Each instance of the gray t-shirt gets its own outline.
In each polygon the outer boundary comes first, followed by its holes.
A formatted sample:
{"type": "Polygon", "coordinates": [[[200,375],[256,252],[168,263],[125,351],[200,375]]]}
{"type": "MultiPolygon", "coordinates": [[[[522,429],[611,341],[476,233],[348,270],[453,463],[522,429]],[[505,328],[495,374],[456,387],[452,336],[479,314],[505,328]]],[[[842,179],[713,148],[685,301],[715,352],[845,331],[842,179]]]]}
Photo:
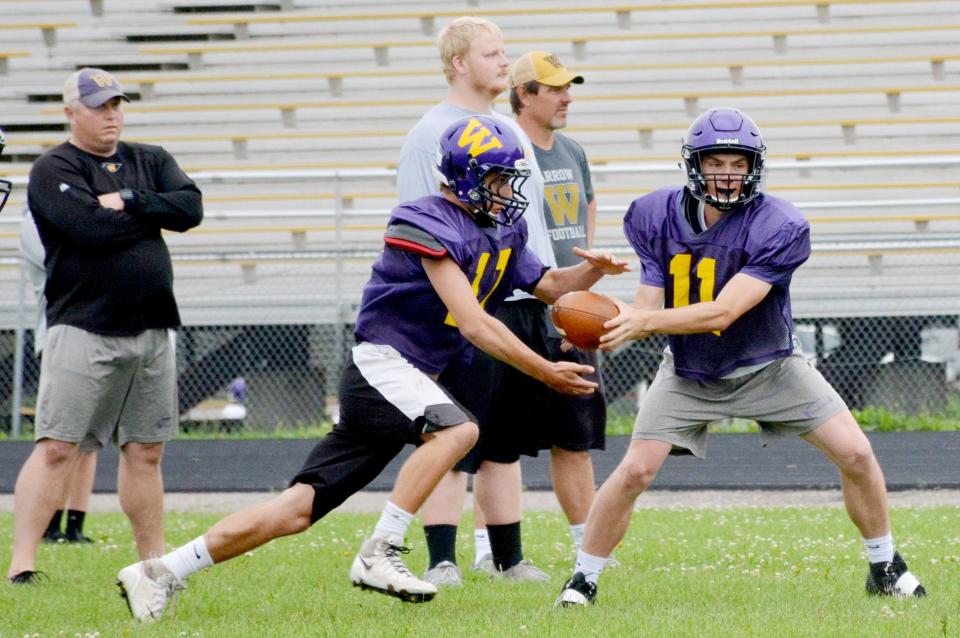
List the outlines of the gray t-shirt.
{"type": "Polygon", "coordinates": [[[46,298],[44,294],[44,289],[46,281],[45,261],[45,250],[41,240],[30,210],[24,205],[20,231],[20,251],[24,259],[24,266],[31,282],[38,307],[37,324],[35,330],[34,349],[38,356],[42,350],[46,331],[46,298]]]}
{"type": "Polygon", "coordinates": [[[587,248],[588,206],[594,197],[589,166],[585,153],[579,144],[563,134],[556,134],[553,149],[547,150],[534,146],[535,153],[544,181],[545,219],[548,233],[558,265],[564,267],[575,265],[583,261],[572,252],[573,247],[587,248]]]}

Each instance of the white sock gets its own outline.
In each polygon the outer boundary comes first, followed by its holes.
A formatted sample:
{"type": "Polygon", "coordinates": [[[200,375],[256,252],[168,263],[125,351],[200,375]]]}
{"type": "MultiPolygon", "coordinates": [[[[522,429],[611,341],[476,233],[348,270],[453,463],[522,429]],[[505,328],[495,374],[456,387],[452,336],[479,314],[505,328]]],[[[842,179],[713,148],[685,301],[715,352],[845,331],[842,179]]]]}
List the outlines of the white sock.
{"type": "Polygon", "coordinates": [[[474,564],[477,564],[485,556],[492,553],[489,537],[486,528],[475,528],[474,532],[475,544],[475,557],[474,564]]]}
{"type": "Polygon", "coordinates": [[[889,533],[885,536],[873,539],[865,539],[863,540],[868,556],[869,563],[885,562],[889,562],[893,560],[894,550],[892,535],[893,534],[889,533]]]}
{"type": "Polygon", "coordinates": [[[414,517],[414,515],[405,511],[388,501],[374,530],[373,537],[377,538],[394,537],[403,538],[408,528],[414,517]]]}
{"type": "Polygon", "coordinates": [[[590,555],[579,549],[577,556],[575,566],[575,572],[582,572],[587,582],[596,583],[601,572],[608,561],[608,557],[601,557],[590,555]]]}
{"type": "Polygon", "coordinates": [[[214,564],[213,560],[209,553],[204,536],[201,536],[194,540],[159,558],[167,568],[182,581],[187,579],[191,575],[214,564]]]}
{"type": "Polygon", "coordinates": [[[570,533],[576,550],[579,551],[583,541],[585,530],[585,523],[578,524],[570,524],[570,533]]]}

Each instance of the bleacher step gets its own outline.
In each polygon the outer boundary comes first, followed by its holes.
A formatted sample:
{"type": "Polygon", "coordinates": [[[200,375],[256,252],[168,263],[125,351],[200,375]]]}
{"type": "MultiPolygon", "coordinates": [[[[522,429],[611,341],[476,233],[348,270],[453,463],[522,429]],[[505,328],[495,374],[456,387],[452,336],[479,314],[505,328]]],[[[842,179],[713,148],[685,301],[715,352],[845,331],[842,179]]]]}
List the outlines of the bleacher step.
{"type": "Polygon", "coordinates": [[[196,41],[235,41],[237,37],[232,33],[221,33],[210,32],[206,33],[151,33],[127,34],[125,38],[127,42],[134,43],[179,42],[196,41]]]}
{"type": "MultiPolygon", "coordinates": [[[[62,93],[27,93],[26,97],[27,103],[58,103],[62,101],[62,93]]],[[[125,94],[133,101],[138,101],[142,99],[140,92],[125,90],[125,94]]]]}
{"type": "Polygon", "coordinates": [[[143,72],[166,71],[184,71],[189,69],[189,65],[185,63],[175,62],[158,62],[154,63],[138,62],[118,62],[114,63],[92,62],[89,64],[80,64],[76,65],[77,69],[83,68],[87,66],[103,69],[112,73],[125,72],[143,72]]]}
{"type": "Polygon", "coordinates": [[[208,13],[244,13],[271,12],[282,11],[282,6],[278,3],[244,3],[242,4],[177,5],[173,5],[172,9],[174,13],[193,13],[197,14],[208,13]]]}
{"type": "MultiPolygon", "coordinates": [[[[69,130],[69,123],[51,122],[47,123],[39,122],[29,122],[27,123],[3,123],[3,129],[7,134],[15,132],[61,132],[69,130]]],[[[7,158],[6,154],[0,157],[7,158]]]]}

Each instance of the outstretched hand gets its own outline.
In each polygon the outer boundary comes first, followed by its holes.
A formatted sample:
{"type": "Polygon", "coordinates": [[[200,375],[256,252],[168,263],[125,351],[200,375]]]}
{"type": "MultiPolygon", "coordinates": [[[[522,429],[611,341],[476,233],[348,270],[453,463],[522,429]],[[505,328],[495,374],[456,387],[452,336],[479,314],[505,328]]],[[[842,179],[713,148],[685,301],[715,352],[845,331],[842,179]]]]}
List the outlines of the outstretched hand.
{"type": "Polygon", "coordinates": [[[603,324],[608,331],[600,337],[600,349],[605,351],[612,350],[632,340],[641,340],[646,338],[653,332],[646,328],[650,311],[638,308],[623,302],[619,299],[613,298],[620,311],[617,316],[603,324]]]}
{"type": "Polygon", "coordinates": [[[598,253],[582,249],[578,247],[573,247],[574,254],[588,262],[597,270],[605,275],[618,275],[631,270],[629,264],[624,260],[618,259],[611,252],[598,253]]]}

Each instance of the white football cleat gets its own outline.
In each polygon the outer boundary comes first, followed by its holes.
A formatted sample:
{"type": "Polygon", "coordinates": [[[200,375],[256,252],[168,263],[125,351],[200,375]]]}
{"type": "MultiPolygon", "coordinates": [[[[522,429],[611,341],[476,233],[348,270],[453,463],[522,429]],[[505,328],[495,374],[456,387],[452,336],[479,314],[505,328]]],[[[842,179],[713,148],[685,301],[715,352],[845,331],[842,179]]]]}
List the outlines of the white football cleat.
{"type": "Polygon", "coordinates": [[[121,595],[126,601],[131,614],[134,618],[142,622],[150,622],[160,619],[176,592],[186,587],[159,559],[148,559],[125,567],[118,573],[116,583],[121,591],[121,595]]]}
{"type": "Polygon", "coordinates": [[[354,586],[396,597],[404,601],[417,603],[430,601],[437,593],[436,586],[415,577],[403,562],[400,555],[411,551],[402,545],[402,538],[369,538],[363,545],[354,560],[350,572],[350,578],[354,586]]]}

